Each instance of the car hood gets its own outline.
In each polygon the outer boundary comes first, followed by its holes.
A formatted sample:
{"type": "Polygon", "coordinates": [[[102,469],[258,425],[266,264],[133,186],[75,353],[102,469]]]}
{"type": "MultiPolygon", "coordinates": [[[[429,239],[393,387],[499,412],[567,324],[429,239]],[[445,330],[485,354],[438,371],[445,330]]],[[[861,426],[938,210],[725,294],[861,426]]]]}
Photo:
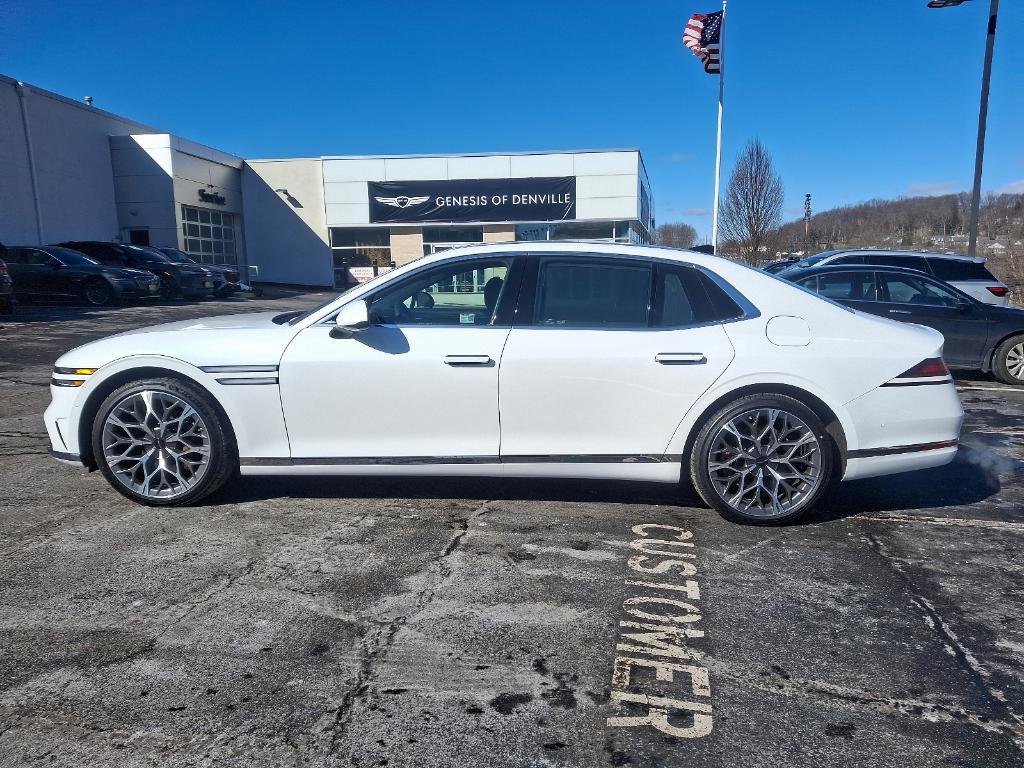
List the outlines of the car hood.
{"type": "Polygon", "coordinates": [[[273,319],[280,311],[220,316],[183,321],[147,327],[105,338],[74,349],[62,356],[55,364],[60,367],[82,368],[89,367],[97,368],[123,358],[143,356],[171,357],[198,367],[233,365],[277,365],[286,346],[299,329],[293,326],[274,324],[273,319]]]}

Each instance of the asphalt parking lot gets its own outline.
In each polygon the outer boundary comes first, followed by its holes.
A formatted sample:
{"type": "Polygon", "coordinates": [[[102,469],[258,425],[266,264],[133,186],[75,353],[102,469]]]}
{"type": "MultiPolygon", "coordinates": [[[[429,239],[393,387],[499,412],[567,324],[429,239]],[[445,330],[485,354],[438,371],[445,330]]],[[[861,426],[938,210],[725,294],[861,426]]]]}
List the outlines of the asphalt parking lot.
{"type": "Polygon", "coordinates": [[[952,466],[845,485],[818,517],[798,526],[764,529],[727,524],[685,489],[623,483],[397,479],[245,478],[193,508],[155,510],[134,505],[109,488],[99,473],[84,474],[50,460],[42,421],[53,360],[72,346],[132,327],[211,314],[308,307],[326,296],[281,292],[261,298],[97,310],[36,305],[0,319],[0,766],[546,766],[1020,766],[1024,761],[1024,393],[975,375],[957,380],[967,412],[963,449],[952,466]]]}

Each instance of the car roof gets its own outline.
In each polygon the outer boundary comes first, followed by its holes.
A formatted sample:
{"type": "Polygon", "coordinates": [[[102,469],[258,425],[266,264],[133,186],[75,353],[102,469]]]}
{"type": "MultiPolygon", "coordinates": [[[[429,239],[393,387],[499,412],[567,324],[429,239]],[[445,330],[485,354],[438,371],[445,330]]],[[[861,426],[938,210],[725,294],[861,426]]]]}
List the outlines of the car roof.
{"type": "Polygon", "coordinates": [[[810,257],[830,257],[840,255],[881,255],[935,258],[983,263],[987,262],[984,257],[973,257],[966,255],[902,249],[866,248],[851,248],[823,252],[810,257]]]}
{"type": "Polygon", "coordinates": [[[418,264],[427,264],[453,257],[476,254],[485,255],[492,253],[594,253],[614,255],[627,255],[666,260],[670,260],[712,268],[723,263],[741,264],[735,261],[694,251],[665,246],[616,243],[599,240],[547,240],[543,241],[524,241],[514,242],[474,243],[447,249],[416,260],[418,264]]]}
{"type": "Polygon", "coordinates": [[[812,266],[791,274],[805,276],[824,273],[855,271],[881,271],[910,274],[927,277],[938,282],[945,282],[924,271],[905,267],[885,265],[857,264],[825,264],[812,266]]]}

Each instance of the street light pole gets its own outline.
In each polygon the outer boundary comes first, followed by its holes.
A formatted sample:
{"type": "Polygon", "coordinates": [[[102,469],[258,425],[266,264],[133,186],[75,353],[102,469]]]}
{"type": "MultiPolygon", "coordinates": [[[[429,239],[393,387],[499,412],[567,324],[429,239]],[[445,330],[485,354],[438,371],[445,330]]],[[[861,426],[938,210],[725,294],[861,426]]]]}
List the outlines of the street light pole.
{"type": "Polygon", "coordinates": [[[999,0],[991,0],[988,24],[980,103],[974,176],[969,227],[970,229],[968,255],[972,257],[976,256],[980,206],[981,188],[986,132],[991,72],[996,31],[999,0]]]}
{"type": "MultiPolygon", "coordinates": [[[[980,206],[981,189],[990,84],[993,54],[997,22],[999,0],[991,0],[987,30],[986,46],[982,80],[974,175],[969,224],[969,236],[968,255],[972,257],[976,256],[980,206]]],[[[930,0],[928,6],[932,8],[954,7],[969,0],[930,0]]]]}

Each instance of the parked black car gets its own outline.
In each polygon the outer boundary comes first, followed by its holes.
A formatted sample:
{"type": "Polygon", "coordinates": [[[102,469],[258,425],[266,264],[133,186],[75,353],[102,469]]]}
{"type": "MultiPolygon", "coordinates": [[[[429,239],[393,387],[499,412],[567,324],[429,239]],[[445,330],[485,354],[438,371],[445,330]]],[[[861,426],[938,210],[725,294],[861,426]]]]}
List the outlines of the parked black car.
{"type": "Polygon", "coordinates": [[[9,312],[13,310],[13,290],[12,281],[5,262],[0,259],[0,311],[9,312]]]}
{"type": "Polygon", "coordinates": [[[214,275],[215,282],[213,293],[218,296],[224,296],[242,290],[240,272],[236,266],[224,264],[213,265],[205,264],[200,265],[190,256],[175,248],[165,247],[156,247],[156,249],[174,261],[174,263],[201,266],[214,275]]]}
{"type": "Polygon", "coordinates": [[[782,273],[782,278],[854,309],[904,322],[926,325],[940,331],[945,336],[944,355],[949,367],[990,371],[1001,381],[1009,384],[1024,385],[1024,309],[983,303],[952,286],[916,270],[894,267],[829,265],[782,273]]]}
{"type": "Polygon", "coordinates": [[[214,277],[210,272],[199,266],[178,264],[154,248],[119,243],[95,241],[69,241],[59,245],[77,250],[104,265],[134,268],[149,271],[160,279],[160,295],[166,299],[182,296],[193,298],[203,297],[214,289],[214,277]]]}
{"type": "Polygon", "coordinates": [[[8,267],[14,286],[14,292],[19,297],[78,299],[91,306],[102,306],[133,297],[157,296],[159,289],[159,280],[149,271],[103,265],[75,250],[56,246],[10,246],[8,250],[8,267]]]}
{"type": "Polygon", "coordinates": [[[777,274],[799,262],[798,258],[793,257],[791,258],[785,258],[781,259],[761,265],[760,269],[771,274],[777,274]]]}

